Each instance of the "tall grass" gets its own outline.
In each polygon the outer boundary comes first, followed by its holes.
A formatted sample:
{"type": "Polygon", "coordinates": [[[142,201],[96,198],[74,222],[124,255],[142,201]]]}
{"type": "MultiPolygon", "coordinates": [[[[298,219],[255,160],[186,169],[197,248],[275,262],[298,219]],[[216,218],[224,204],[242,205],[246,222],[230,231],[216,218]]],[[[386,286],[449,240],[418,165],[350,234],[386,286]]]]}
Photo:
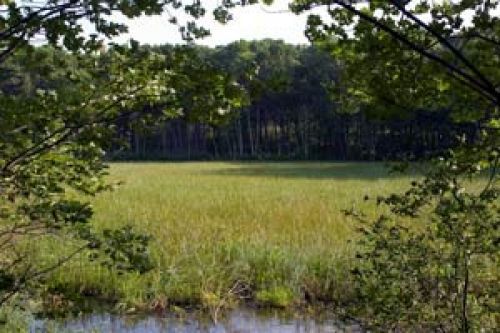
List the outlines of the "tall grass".
{"type": "MultiPolygon", "coordinates": [[[[110,180],[124,182],[118,189],[91,199],[96,212],[93,222],[97,228],[113,228],[128,224],[155,237],[152,252],[157,265],[155,269],[143,276],[115,274],[101,267],[89,264],[86,259],[78,260],[58,271],[51,278],[50,283],[54,289],[62,288],[77,293],[110,297],[119,296],[128,306],[163,307],[168,304],[204,306],[214,311],[239,299],[275,306],[287,306],[317,301],[328,302],[342,302],[350,297],[349,269],[353,259],[354,245],[351,241],[355,236],[353,222],[344,216],[341,211],[354,205],[363,207],[365,211],[375,213],[375,207],[362,201],[363,196],[386,193],[404,188],[409,182],[409,178],[389,176],[383,165],[376,163],[215,163],[126,163],[112,164],[110,180]]],[[[54,243],[51,252],[58,252],[58,244],[54,243]]]]}

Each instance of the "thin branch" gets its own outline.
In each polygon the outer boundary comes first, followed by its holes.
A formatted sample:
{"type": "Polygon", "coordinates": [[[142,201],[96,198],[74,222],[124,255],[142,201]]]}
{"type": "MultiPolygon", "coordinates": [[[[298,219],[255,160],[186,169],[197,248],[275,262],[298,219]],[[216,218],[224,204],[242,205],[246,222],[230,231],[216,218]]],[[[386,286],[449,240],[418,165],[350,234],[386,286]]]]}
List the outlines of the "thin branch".
{"type": "Polygon", "coordinates": [[[412,13],[407,10],[404,5],[403,5],[398,1],[391,0],[391,3],[406,16],[432,35],[444,46],[450,50],[456,57],[478,77],[480,81],[482,81],[488,91],[495,96],[497,100],[498,105],[500,101],[500,97],[495,88],[493,83],[487,79],[485,75],[473,64],[456,48],[447,40],[444,36],[437,32],[412,13]]]}
{"type": "Polygon", "coordinates": [[[425,56],[429,59],[439,64],[449,70],[450,73],[453,77],[477,92],[485,98],[496,105],[498,105],[499,101],[496,95],[491,95],[490,91],[485,89],[482,83],[477,81],[474,77],[460,69],[438,56],[428,51],[419,45],[412,42],[405,36],[377,20],[376,18],[363,12],[346,2],[339,0],[332,0],[340,6],[356,15],[362,19],[365,20],[394,37],[394,38],[410,48],[411,49],[425,56]]]}
{"type": "Polygon", "coordinates": [[[500,156],[497,155],[490,168],[490,174],[488,180],[488,181],[481,193],[484,193],[490,189],[494,182],[496,176],[497,176],[499,164],[500,162],[500,156]]]}
{"type": "MultiPolygon", "coordinates": [[[[64,126],[50,134],[39,142],[19,153],[5,163],[0,172],[5,174],[13,166],[21,161],[37,155],[42,152],[55,147],[66,141],[68,138],[82,130],[86,127],[99,123],[99,120],[95,121],[91,121],[86,123],[69,126],[64,126]],[[54,141],[51,141],[60,135],[62,136],[54,141]]],[[[145,88],[141,86],[131,92],[127,92],[126,96],[123,96],[107,106],[99,112],[101,115],[120,104],[124,100],[126,99],[129,94],[134,94],[145,88]]]]}
{"type": "Polygon", "coordinates": [[[71,260],[77,255],[87,248],[87,244],[78,248],[74,251],[65,257],[60,259],[54,264],[35,272],[31,273],[29,267],[25,272],[22,277],[11,290],[0,299],[0,306],[3,304],[16,294],[29,282],[33,281],[38,278],[59,268],[71,260]]]}
{"type": "Polygon", "coordinates": [[[476,38],[480,39],[496,46],[500,48],[500,41],[494,39],[483,35],[476,32],[474,32],[470,34],[467,34],[467,37],[476,38]]]}
{"type": "MultiPolygon", "coordinates": [[[[10,26],[2,31],[0,31],[0,41],[11,37],[17,33],[21,30],[26,29],[21,26],[29,24],[32,21],[36,19],[40,19],[42,20],[48,18],[53,15],[59,12],[62,14],[64,10],[68,9],[77,4],[78,0],[72,0],[67,3],[49,7],[47,6],[40,7],[37,11],[31,13],[20,20],[14,25],[10,26]],[[40,14],[46,11],[48,12],[41,15],[40,14]]],[[[80,7],[80,5],[77,6],[80,7]]]]}

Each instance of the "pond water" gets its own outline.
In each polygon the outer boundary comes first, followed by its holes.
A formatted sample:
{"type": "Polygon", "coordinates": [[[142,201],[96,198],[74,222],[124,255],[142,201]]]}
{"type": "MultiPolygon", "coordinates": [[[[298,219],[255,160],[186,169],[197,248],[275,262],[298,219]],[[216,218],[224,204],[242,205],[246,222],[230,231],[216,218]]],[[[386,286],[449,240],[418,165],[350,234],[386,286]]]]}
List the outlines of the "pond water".
{"type": "Polygon", "coordinates": [[[264,312],[248,309],[241,309],[227,313],[225,317],[216,324],[195,315],[184,315],[182,318],[174,315],[161,317],[160,316],[136,317],[107,314],[94,314],[72,319],[54,326],[54,324],[49,325],[43,321],[37,321],[31,328],[30,333],[47,332],[69,332],[150,333],[168,332],[189,333],[207,332],[212,333],[255,333],[259,332],[282,333],[310,333],[357,332],[363,332],[357,325],[344,324],[334,319],[323,319],[304,316],[296,317],[285,316],[277,312],[264,312]]]}

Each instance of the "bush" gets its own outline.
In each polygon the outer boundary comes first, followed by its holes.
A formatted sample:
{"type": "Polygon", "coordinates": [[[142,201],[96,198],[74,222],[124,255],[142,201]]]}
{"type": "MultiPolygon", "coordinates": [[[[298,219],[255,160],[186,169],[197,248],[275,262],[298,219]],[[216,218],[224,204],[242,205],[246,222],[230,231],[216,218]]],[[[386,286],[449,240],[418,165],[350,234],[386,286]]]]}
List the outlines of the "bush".
{"type": "Polygon", "coordinates": [[[354,311],[371,327],[379,330],[396,329],[450,332],[495,331],[499,328],[498,302],[499,298],[498,279],[500,207],[498,200],[500,193],[497,170],[499,159],[498,138],[486,138],[481,146],[460,148],[433,162],[429,172],[422,180],[413,182],[409,190],[402,194],[393,194],[376,200],[390,209],[390,214],[380,216],[374,221],[370,221],[358,212],[350,211],[361,223],[360,231],[363,236],[360,244],[362,249],[357,255],[359,262],[353,272],[355,276],[358,302],[354,305],[354,311]],[[489,170],[487,176],[480,171],[485,167],[489,170]]]}

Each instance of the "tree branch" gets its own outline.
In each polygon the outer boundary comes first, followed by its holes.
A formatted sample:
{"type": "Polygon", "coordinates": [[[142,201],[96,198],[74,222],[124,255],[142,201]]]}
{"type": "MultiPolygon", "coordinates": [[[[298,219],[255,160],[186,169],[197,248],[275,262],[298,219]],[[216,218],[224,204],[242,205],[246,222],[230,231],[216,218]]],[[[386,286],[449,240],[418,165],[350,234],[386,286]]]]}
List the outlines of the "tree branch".
{"type": "Polygon", "coordinates": [[[376,18],[359,10],[352,5],[342,0],[334,0],[332,1],[338,5],[370,23],[389,34],[397,40],[407,46],[411,49],[423,55],[429,59],[439,64],[450,71],[449,72],[453,77],[477,92],[485,98],[496,105],[500,102],[495,93],[493,96],[490,91],[480,82],[476,80],[476,78],[467,73],[438,56],[428,51],[421,46],[412,42],[405,36],[377,20],[376,18]]]}
{"type": "Polygon", "coordinates": [[[407,17],[413,21],[418,25],[435,37],[442,45],[448,49],[467,67],[477,76],[479,80],[483,82],[484,86],[492,95],[496,97],[498,106],[500,100],[500,96],[496,90],[494,84],[486,78],[482,72],[473,64],[456,48],[442,35],[437,32],[412,13],[408,11],[403,4],[399,1],[391,0],[391,3],[407,17]]]}

